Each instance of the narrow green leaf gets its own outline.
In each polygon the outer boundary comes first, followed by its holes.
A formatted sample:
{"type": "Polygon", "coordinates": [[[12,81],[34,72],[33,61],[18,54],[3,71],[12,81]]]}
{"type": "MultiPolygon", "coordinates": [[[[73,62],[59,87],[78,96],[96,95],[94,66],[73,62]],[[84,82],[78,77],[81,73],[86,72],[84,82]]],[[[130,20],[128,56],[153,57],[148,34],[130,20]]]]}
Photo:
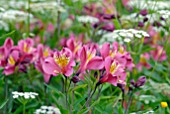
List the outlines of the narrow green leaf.
{"type": "Polygon", "coordinates": [[[81,88],[85,88],[87,85],[88,84],[84,84],[82,85],[77,86],[73,89],[74,91],[81,88]]]}
{"type": "Polygon", "coordinates": [[[7,99],[1,104],[0,109],[1,109],[5,106],[9,99],[7,99]]]}
{"type": "Polygon", "coordinates": [[[12,32],[11,30],[11,32],[4,35],[0,37],[0,39],[2,39],[8,37],[16,32],[15,31],[14,29],[12,32]]]}

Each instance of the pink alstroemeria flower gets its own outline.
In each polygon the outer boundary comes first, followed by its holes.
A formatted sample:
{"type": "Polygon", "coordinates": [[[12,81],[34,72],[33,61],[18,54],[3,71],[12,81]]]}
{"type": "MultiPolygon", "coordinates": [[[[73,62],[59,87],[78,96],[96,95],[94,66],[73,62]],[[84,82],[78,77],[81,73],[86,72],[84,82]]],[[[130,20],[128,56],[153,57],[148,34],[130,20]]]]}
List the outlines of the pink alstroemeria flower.
{"type": "Polygon", "coordinates": [[[109,56],[112,58],[113,58],[119,61],[120,65],[121,64],[129,70],[131,71],[132,69],[135,65],[133,63],[132,57],[131,57],[129,52],[126,52],[125,48],[117,43],[118,42],[114,42],[112,45],[112,49],[110,49],[110,43],[105,43],[103,44],[101,49],[100,52],[102,57],[105,58],[109,56]]]}
{"type": "Polygon", "coordinates": [[[148,53],[145,53],[140,56],[140,60],[138,64],[136,66],[141,72],[142,68],[143,67],[144,67],[148,69],[152,68],[151,67],[151,65],[146,61],[150,59],[150,57],[148,53]]]}
{"type": "Polygon", "coordinates": [[[11,53],[8,55],[6,67],[5,65],[3,73],[6,75],[9,75],[15,72],[15,69],[18,63],[19,57],[19,51],[17,50],[11,50],[11,53]]]}
{"type": "Polygon", "coordinates": [[[48,22],[47,28],[47,32],[49,32],[53,33],[55,28],[53,24],[50,22],[49,24],[48,22]]]}
{"type": "Polygon", "coordinates": [[[24,40],[20,40],[18,43],[18,46],[21,52],[24,53],[30,54],[31,53],[35,52],[34,43],[34,41],[30,38],[28,38],[24,40]]]}
{"type": "Polygon", "coordinates": [[[25,59],[26,60],[25,58],[27,58],[27,61],[28,62],[32,63],[35,59],[35,58],[34,54],[35,56],[37,52],[36,48],[34,48],[34,43],[33,39],[29,38],[28,38],[24,40],[21,40],[18,42],[18,46],[17,47],[20,51],[21,57],[24,57],[21,59],[25,59]]]}
{"type": "Polygon", "coordinates": [[[50,56],[51,57],[53,53],[52,54],[52,50],[48,47],[43,46],[45,45],[39,44],[37,48],[38,55],[37,56],[37,60],[35,62],[35,68],[42,73],[44,77],[44,81],[47,83],[48,83],[51,77],[51,75],[44,72],[43,67],[42,66],[45,59],[46,58],[50,56]]]}
{"type": "Polygon", "coordinates": [[[67,44],[66,42],[68,48],[72,51],[74,58],[78,59],[79,52],[81,47],[82,47],[82,42],[80,41],[76,41],[75,38],[71,38],[67,40],[67,44]]]}
{"type": "Polygon", "coordinates": [[[158,61],[162,61],[166,60],[167,56],[166,58],[166,53],[164,49],[163,51],[163,47],[158,45],[159,46],[151,46],[157,49],[155,50],[150,51],[150,53],[154,59],[154,60],[158,61]]]}
{"type": "Polygon", "coordinates": [[[5,50],[5,56],[6,56],[10,53],[10,49],[14,46],[13,40],[11,38],[7,38],[5,41],[4,45],[3,46],[5,50]]]}
{"type": "Polygon", "coordinates": [[[84,72],[86,70],[99,70],[103,68],[104,68],[104,62],[102,57],[98,56],[96,56],[96,50],[94,45],[89,46],[85,45],[84,45],[81,50],[80,53],[79,58],[80,56],[80,67],[79,72],[84,72]]]}
{"type": "Polygon", "coordinates": [[[53,52],[49,47],[42,45],[44,44],[39,44],[37,47],[37,53],[38,51],[37,55],[38,53],[38,58],[45,58],[49,56],[52,56],[53,52]]]}
{"type": "Polygon", "coordinates": [[[7,38],[3,46],[1,47],[0,48],[0,66],[4,68],[3,74],[4,73],[5,75],[9,75],[15,72],[16,66],[20,72],[21,71],[26,72],[25,69],[26,71],[26,67],[25,65],[29,63],[30,58],[32,58],[32,55],[27,55],[29,54],[22,55],[20,52],[20,48],[19,50],[18,46],[17,46],[12,45],[14,44],[12,39],[11,38],[7,38]]]}
{"type": "Polygon", "coordinates": [[[5,41],[4,45],[0,47],[0,67],[3,67],[7,64],[6,59],[8,56],[10,52],[10,51],[14,44],[12,39],[11,38],[7,38],[5,41]]]}
{"type": "Polygon", "coordinates": [[[4,47],[0,47],[0,67],[3,67],[4,66],[6,62],[4,54],[5,52],[5,48],[4,47]]]}
{"type": "Polygon", "coordinates": [[[73,66],[75,66],[75,61],[74,63],[72,52],[71,53],[70,49],[66,48],[63,48],[60,52],[58,51],[54,52],[54,53],[53,57],[50,57],[46,58],[43,64],[43,69],[45,73],[50,74],[54,76],[55,76],[59,74],[65,74],[63,75],[68,76],[72,75],[73,71],[73,66]]]}
{"type": "Polygon", "coordinates": [[[105,66],[106,72],[102,78],[101,78],[99,82],[102,83],[107,82],[115,86],[117,86],[117,83],[120,83],[125,84],[125,82],[124,82],[126,78],[126,73],[124,69],[124,65],[123,67],[120,63],[119,65],[119,62],[112,58],[108,56],[105,60],[105,66]]]}

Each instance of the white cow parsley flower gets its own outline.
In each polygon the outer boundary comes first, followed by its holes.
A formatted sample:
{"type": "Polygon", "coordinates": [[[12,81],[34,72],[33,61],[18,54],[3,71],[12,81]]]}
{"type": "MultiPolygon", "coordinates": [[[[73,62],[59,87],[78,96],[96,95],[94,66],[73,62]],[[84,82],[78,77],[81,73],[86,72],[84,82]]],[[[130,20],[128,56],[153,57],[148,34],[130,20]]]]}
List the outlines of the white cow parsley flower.
{"type": "Polygon", "coordinates": [[[0,21],[0,30],[10,31],[9,30],[9,25],[5,22],[1,20],[0,21]]]}
{"type": "Polygon", "coordinates": [[[156,11],[162,9],[169,9],[170,7],[169,8],[170,4],[170,1],[160,1],[146,0],[130,0],[128,3],[129,6],[138,8],[139,9],[147,9],[156,11]]]}
{"type": "Polygon", "coordinates": [[[38,93],[32,92],[20,92],[14,91],[13,93],[12,91],[13,97],[14,99],[22,97],[22,98],[29,99],[34,99],[37,95],[38,97],[38,93]]]}
{"type": "Polygon", "coordinates": [[[60,110],[58,108],[51,106],[41,106],[39,110],[38,108],[34,113],[35,114],[61,114],[60,110]]]}
{"type": "MultiPolygon", "coordinates": [[[[28,17],[28,13],[22,12],[24,11],[14,10],[7,10],[1,13],[0,14],[0,18],[5,21],[7,21],[14,22],[12,21],[18,22],[25,21],[28,17]]],[[[31,14],[29,14],[30,18],[33,18],[33,15],[31,14]]]]}
{"type": "Polygon", "coordinates": [[[78,21],[84,23],[97,23],[99,20],[95,17],[90,16],[86,15],[88,16],[81,16],[77,17],[78,21]]]}
{"type": "Polygon", "coordinates": [[[125,43],[126,42],[130,42],[134,40],[135,38],[139,38],[140,39],[146,37],[150,37],[148,33],[144,31],[140,30],[130,29],[122,29],[120,30],[116,30],[112,32],[105,33],[101,39],[99,43],[101,43],[101,44],[105,42],[112,42],[117,41],[121,44],[125,43]]]}

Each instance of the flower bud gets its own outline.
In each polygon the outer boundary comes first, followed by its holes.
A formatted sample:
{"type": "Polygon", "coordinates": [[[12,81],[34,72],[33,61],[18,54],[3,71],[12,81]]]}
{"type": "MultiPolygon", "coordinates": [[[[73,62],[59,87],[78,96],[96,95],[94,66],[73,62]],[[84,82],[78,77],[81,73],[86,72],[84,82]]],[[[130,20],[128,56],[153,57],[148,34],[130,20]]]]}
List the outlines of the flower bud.
{"type": "Polygon", "coordinates": [[[71,81],[74,83],[76,83],[80,81],[79,77],[77,76],[73,76],[75,77],[72,77],[71,81]]]}
{"type": "Polygon", "coordinates": [[[148,13],[149,12],[145,9],[143,10],[141,10],[140,13],[142,16],[146,16],[148,13]]]}
{"type": "Polygon", "coordinates": [[[143,20],[143,22],[147,22],[148,20],[148,18],[146,16],[143,20]]]}
{"type": "Polygon", "coordinates": [[[142,22],[138,22],[138,27],[143,27],[144,25],[144,23],[142,22]]]}
{"type": "Polygon", "coordinates": [[[130,82],[131,85],[135,86],[135,82],[136,81],[132,80],[130,82]]]}
{"type": "Polygon", "coordinates": [[[25,65],[20,65],[19,67],[19,71],[22,72],[27,73],[27,69],[25,65]]]}
{"type": "Polygon", "coordinates": [[[112,14],[103,14],[103,18],[106,19],[110,20],[108,19],[114,19],[116,17],[112,14]]]}
{"type": "Polygon", "coordinates": [[[118,87],[124,92],[125,85],[120,83],[118,83],[117,86],[118,87]]]}
{"type": "Polygon", "coordinates": [[[145,76],[141,76],[140,79],[139,77],[135,85],[136,87],[137,88],[144,85],[146,81],[146,77],[145,76]]]}
{"type": "Polygon", "coordinates": [[[163,26],[162,25],[160,22],[156,21],[153,23],[153,26],[159,27],[163,26]]]}
{"type": "Polygon", "coordinates": [[[165,20],[161,15],[160,20],[165,21],[165,20]]]}
{"type": "Polygon", "coordinates": [[[104,30],[112,32],[115,28],[115,26],[113,24],[109,23],[105,24],[102,28],[104,30]]]}

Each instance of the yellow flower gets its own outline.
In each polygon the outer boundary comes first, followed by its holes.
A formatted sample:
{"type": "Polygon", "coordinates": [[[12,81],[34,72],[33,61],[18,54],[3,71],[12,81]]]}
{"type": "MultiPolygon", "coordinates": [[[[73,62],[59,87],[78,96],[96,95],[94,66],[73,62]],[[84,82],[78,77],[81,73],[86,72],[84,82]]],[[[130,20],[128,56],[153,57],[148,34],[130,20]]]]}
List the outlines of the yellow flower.
{"type": "Polygon", "coordinates": [[[167,102],[161,102],[161,106],[162,108],[166,108],[168,106],[167,102]]]}

